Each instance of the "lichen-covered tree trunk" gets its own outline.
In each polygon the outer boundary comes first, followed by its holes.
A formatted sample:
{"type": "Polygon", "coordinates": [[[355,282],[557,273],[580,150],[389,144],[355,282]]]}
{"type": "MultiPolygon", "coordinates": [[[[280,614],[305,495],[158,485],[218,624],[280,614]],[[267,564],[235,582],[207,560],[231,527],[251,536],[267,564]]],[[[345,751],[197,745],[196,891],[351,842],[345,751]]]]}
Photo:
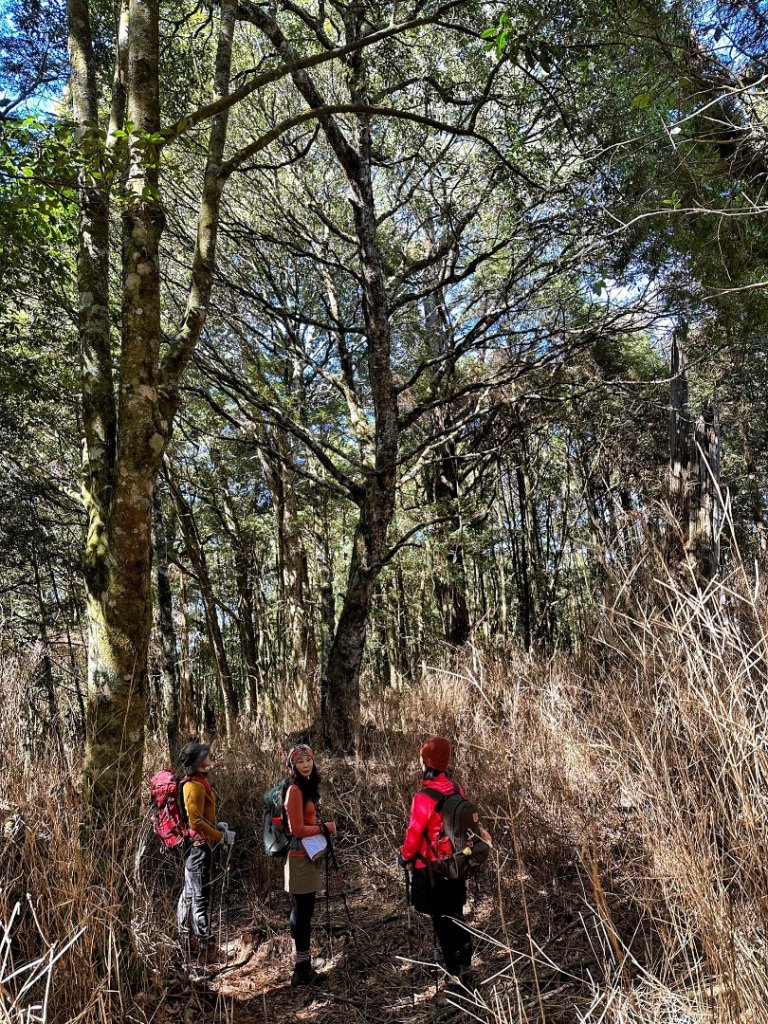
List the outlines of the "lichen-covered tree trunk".
{"type": "MultiPolygon", "coordinates": [[[[159,194],[160,86],[159,57],[159,0],[126,0],[120,6],[114,80],[106,148],[109,160],[104,161],[96,126],[101,122],[94,47],[87,0],[68,0],[72,108],[81,141],[82,174],[79,185],[80,235],[77,270],[84,435],[84,498],[89,517],[84,566],[89,621],[88,688],[84,789],[98,817],[113,817],[124,789],[135,790],[142,774],[149,637],[151,628],[152,489],[179,402],[179,382],[201,330],[209,300],[221,187],[219,176],[228,112],[213,117],[189,304],[181,329],[161,364],[161,287],[159,245],[165,219],[159,194]],[[123,226],[119,367],[113,372],[109,311],[109,267],[110,177],[103,171],[117,160],[119,131],[127,118],[131,126],[120,208],[123,226]],[[89,163],[97,158],[99,175],[89,163]]],[[[235,4],[223,0],[215,83],[219,97],[228,89],[235,4]]]]}
{"type": "Polygon", "coordinates": [[[345,597],[330,652],[324,688],[323,729],[327,743],[347,748],[356,740],[360,713],[360,671],[375,579],[386,561],[388,531],[395,510],[399,432],[397,401],[391,365],[391,336],[383,262],[379,247],[370,160],[371,141],[370,126],[365,118],[360,118],[356,159],[348,165],[348,176],[355,195],[355,222],[363,273],[363,309],[368,347],[368,366],[374,413],[375,462],[368,472],[360,505],[360,515],[354,538],[345,597]]]}
{"type": "Polygon", "coordinates": [[[173,617],[172,591],[170,582],[166,533],[159,490],[155,488],[153,496],[153,526],[157,603],[156,618],[160,644],[159,668],[160,672],[160,686],[165,727],[170,751],[174,756],[178,745],[179,727],[178,716],[179,694],[179,668],[178,649],[173,617]]]}

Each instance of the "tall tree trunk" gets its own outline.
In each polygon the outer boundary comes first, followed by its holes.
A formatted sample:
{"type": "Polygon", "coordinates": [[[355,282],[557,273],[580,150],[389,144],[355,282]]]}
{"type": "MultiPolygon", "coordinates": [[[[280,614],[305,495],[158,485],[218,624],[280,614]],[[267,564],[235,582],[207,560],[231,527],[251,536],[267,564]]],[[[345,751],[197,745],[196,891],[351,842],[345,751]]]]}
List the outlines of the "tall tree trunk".
{"type": "MultiPolygon", "coordinates": [[[[111,812],[123,786],[135,787],[141,778],[151,609],[150,575],[152,485],[163,440],[155,421],[156,395],[154,375],[160,336],[158,247],[164,219],[157,195],[157,167],[147,164],[145,151],[133,144],[123,214],[122,337],[117,404],[113,394],[108,314],[108,182],[94,190],[85,171],[80,189],[81,233],[78,273],[86,446],[85,477],[89,524],[85,569],[90,630],[85,785],[95,810],[111,812]]],[[[138,134],[159,132],[158,37],[158,3],[131,3],[127,61],[130,74],[127,114],[138,134]]],[[[87,7],[78,0],[71,0],[69,8],[75,118],[85,135],[98,120],[93,53],[87,7]]],[[[122,110],[112,120],[122,124],[122,110]]]]}
{"type": "Polygon", "coordinates": [[[193,689],[190,642],[190,618],[186,584],[183,572],[179,580],[180,630],[179,727],[180,738],[185,741],[197,737],[197,724],[193,689]]]}
{"type": "Polygon", "coordinates": [[[237,606],[238,624],[247,685],[246,689],[249,715],[255,721],[259,708],[259,695],[263,688],[262,670],[259,659],[257,634],[255,625],[252,576],[252,551],[229,499],[224,497],[224,524],[232,546],[235,574],[235,580],[238,602],[237,606]]]}
{"type": "Polygon", "coordinates": [[[697,570],[705,580],[712,579],[717,573],[719,566],[719,535],[721,502],[719,490],[720,476],[720,452],[721,436],[719,414],[716,399],[708,399],[697,421],[694,434],[691,460],[693,465],[691,494],[694,516],[691,525],[690,549],[696,563],[697,570]]]}
{"type": "Polygon", "coordinates": [[[438,448],[438,459],[431,473],[430,489],[440,517],[446,520],[437,530],[440,551],[445,553],[444,575],[439,569],[434,578],[435,595],[442,615],[445,639],[453,647],[459,647],[466,643],[470,635],[470,621],[466,595],[466,573],[462,524],[459,509],[459,484],[456,463],[457,459],[455,445],[452,440],[447,440],[438,448]]]}
{"type": "MultiPolygon", "coordinates": [[[[470,637],[470,621],[466,593],[466,573],[462,523],[461,518],[459,477],[455,442],[451,436],[451,424],[446,405],[437,407],[432,417],[434,434],[446,438],[437,448],[435,462],[428,473],[427,489],[431,500],[436,506],[439,518],[444,521],[436,528],[440,550],[445,552],[445,573],[438,571],[434,581],[435,594],[443,619],[445,640],[453,647],[461,647],[470,637]]],[[[452,333],[447,325],[442,294],[438,293],[438,299],[430,292],[424,299],[425,326],[433,337],[435,353],[446,359],[444,371],[443,397],[452,388],[455,374],[452,333]]]]}
{"type": "Polygon", "coordinates": [[[207,631],[214,658],[214,667],[220,691],[227,735],[233,736],[238,712],[238,702],[218,615],[218,607],[213,588],[206,555],[191,508],[173,475],[169,471],[168,480],[188,554],[199,588],[205,611],[207,631]]]}
{"type": "Polygon", "coordinates": [[[299,514],[296,492],[296,475],[290,443],[284,432],[277,428],[269,429],[260,419],[254,419],[251,424],[260,441],[258,451],[266,483],[271,493],[277,537],[277,567],[280,592],[278,607],[277,624],[280,648],[283,652],[283,673],[292,686],[309,697],[316,678],[318,665],[317,644],[309,601],[310,592],[307,551],[299,514]]]}
{"type": "Polygon", "coordinates": [[[666,550],[666,563],[673,567],[681,561],[688,538],[690,519],[690,474],[691,426],[688,405],[688,386],[686,370],[686,358],[684,347],[685,329],[681,328],[673,332],[670,362],[670,458],[668,478],[669,501],[673,522],[669,529],[666,550]]]}
{"type": "MultiPolygon", "coordinates": [[[[202,328],[210,295],[221,189],[220,172],[228,111],[213,116],[188,308],[179,332],[161,363],[160,271],[159,245],[165,219],[159,194],[160,99],[159,94],[159,0],[132,0],[122,3],[107,148],[115,155],[117,132],[127,118],[132,126],[128,142],[128,164],[122,201],[122,313],[119,372],[113,381],[109,315],[109,251],[110,177],[96,177],[86,158],[79,185],[80,237],[77,263],[84,432],[84,493],[89,519],[84,565],[89,623],[87,730],[84,773],[86,792],[97,814],[113,815],[120,804],[123,787],[137,788],[142,777],[149,635],[151,630],[151,547],[153,487],[178,406],[180,380],[202,328]]],[[[99,121],[96,67],[87,0],[68,0],[72,106],[80,137],[93,136],[99,121]]],[[[214,88],[219,98],[227,94],[236,3],[223,0],[214,88]]],[[[93,137],[83,154],[94,151],[93,137]]]]}
{"type": "Polygon", "coordinates": [[[160,685],[165,729],[171,754],[174,759],[177,752],[179,732],[178,708],[179,704],[179,672],[177,643],[173,617],[172,591],[170,582],[166,533],[159,490],[155,488],[153,496],[153,518],[157,603],[157,624],[160,641],[160,685]]]}
{"type": "MultiPolygon", "coordinates": [[[[324,699],[321,710],[324,737],[327,744],[348,751],[357,739],[360,711],[360,671],[375,580],[386,558],[388,529],[395,510],[399,437],[397,394],[391,366],[391,334],[384,266],[379,244],[371,165],[372,142],[369,117],[358,115],[355,145],[350,143],[333,117],[325,115],[318,120],[347,178],[350,187],[356,236],[362,271],[362,302],[367,345],[368,376],[373,410],[373,459],[364,467],[365,479],[357,494],[360,513],[353,540],[346,592],[331,648],[323,688],[324,699]]],[[[295,60],[294,50],[271,15],[264,8],[249,7],[249,18],[262,30],[285,61],[295,60]]],[[[307,103],[314,109],[328,106],[312,78],[306,70],[293,70],[292,79],[307,103]]],[[[363,102],[363,59],[358,52],[348,57],[348,85],[353,102],[363,102]]],[[[348,43],[360,37],[362,10],[348,8],[344,16],[348,43]]]]}

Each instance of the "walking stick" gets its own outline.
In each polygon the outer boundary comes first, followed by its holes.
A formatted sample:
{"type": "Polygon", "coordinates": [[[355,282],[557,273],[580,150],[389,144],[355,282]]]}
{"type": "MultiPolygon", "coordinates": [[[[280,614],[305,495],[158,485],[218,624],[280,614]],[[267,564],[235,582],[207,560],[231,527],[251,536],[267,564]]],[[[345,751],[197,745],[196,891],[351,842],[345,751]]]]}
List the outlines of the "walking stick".
{"type": "Polygon", "coordinates": [[[231,878],[230,864],[233,845],[229,845],[227,853],[223,886],[223,892],[225,899],[225,948],[228,959],[229,957],[230,910],[231,878]]]}
{"type": "MultiPolygon", "coordinates": [[[[411,897],[410,888],[411,884],[410,875],[408,868],[404,867],[405,894],[406,898],[407,916],[408,950],[408,956],[411,961],[413,960],[413,927],[411,905],[411,897]]],[[[411,964],[409,970],[410,987],[411,995],[412,1007],[415,1008],[415,990],[413,974],[413,964],[411,964]]]]}
{"type": "Polygon", "coordinates": [[[230,867],[230,863],[233,846],[228,845],[222,876],[222,880],[220,896],[219,917],[219,947],[224,946],[228,955],[229,933],[230,885],[231,880],[230,867]],[[224,928],[225,940],[222,944],[222,917],[224,922],[224,928]]]}
{"type": "Polygon", "coordinates": [[[334,868],[340,888],[340,892],[350,926],[354,927],[347,901],[344,886],[343,877],[340,872],[333,843],[328,835],[328,847],[330,859],[334,868]]]}
{"type": "Polygon", "coordinates": [[[329,857],[326,856],[325,861],[326,891],[325,895],[326,909],[326,929],[330,956],[333,956],[332,937],[330,911],[330,872],[329,857]]]}

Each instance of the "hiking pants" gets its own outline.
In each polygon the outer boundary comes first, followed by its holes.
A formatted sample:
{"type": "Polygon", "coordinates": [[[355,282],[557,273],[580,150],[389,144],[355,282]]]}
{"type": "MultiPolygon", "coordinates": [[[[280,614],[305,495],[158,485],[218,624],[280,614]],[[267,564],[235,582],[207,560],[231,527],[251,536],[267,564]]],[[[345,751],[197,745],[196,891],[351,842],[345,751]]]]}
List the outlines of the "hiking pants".
{"type": "Polygon", "coordinates": [[[290,901],[291,908],[290,917],[290,929],[293,940],[296,960],[306,959],[309,955],[311,935],[311,923],[315,905],[316,893],[312,892],[303,894],[290,894],[290,901]]]}
{"type": "Polygon", "coordinates": [[[464,905],[467,899],[466,880],[447,879],[433,873],[431,885],[427,868],[415,869],[412,878],[412,902],[416,910],[429,914],[433,922],[435,934],[441,950],[445,967],[449,974],[458,975],[461,968],[467,968],[471,965],[472,951],[471,936],[462,926],[464,905]]]}
{"type": "Polygon", "coordinates": [[[187,939],[190,934],[190,928],[200,944],[206,944],[211,941],[210,918],[211,881],[213,850],[207,843],[197,846],[190,843],[187,848],[185,843],[185,857],[184,886],[178,902],[177,913],[177,924],[180,938],[187,939]]]}

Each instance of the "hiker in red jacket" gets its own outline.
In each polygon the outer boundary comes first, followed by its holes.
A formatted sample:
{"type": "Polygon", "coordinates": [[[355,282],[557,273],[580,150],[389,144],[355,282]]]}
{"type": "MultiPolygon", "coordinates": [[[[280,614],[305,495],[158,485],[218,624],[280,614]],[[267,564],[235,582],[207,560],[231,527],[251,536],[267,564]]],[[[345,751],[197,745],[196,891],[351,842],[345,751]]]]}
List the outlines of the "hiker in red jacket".
{"type": "Polygon", "coordinates": [[[443,988],[452,992],[468,986],[472,949],[470,935],[462,926],[464,905],[467,899],[466,880],[445,878],[432,871],[430,866],[440,857],[452,855],[453,851],[450,840],[442,831],[443,814],[435,810],[436,800],[424,788],[450,795],[457,788],[464,793],[446,774],[451,754],[451,742],[443,737],[432,737],[423,743],[420,750],[422,789],[414,795],[407,832],[398,859],[400,867],[412,867],[411,902],[415,909],[432,917],[436,937],[441,947],[448,978],[443,988]]]}

